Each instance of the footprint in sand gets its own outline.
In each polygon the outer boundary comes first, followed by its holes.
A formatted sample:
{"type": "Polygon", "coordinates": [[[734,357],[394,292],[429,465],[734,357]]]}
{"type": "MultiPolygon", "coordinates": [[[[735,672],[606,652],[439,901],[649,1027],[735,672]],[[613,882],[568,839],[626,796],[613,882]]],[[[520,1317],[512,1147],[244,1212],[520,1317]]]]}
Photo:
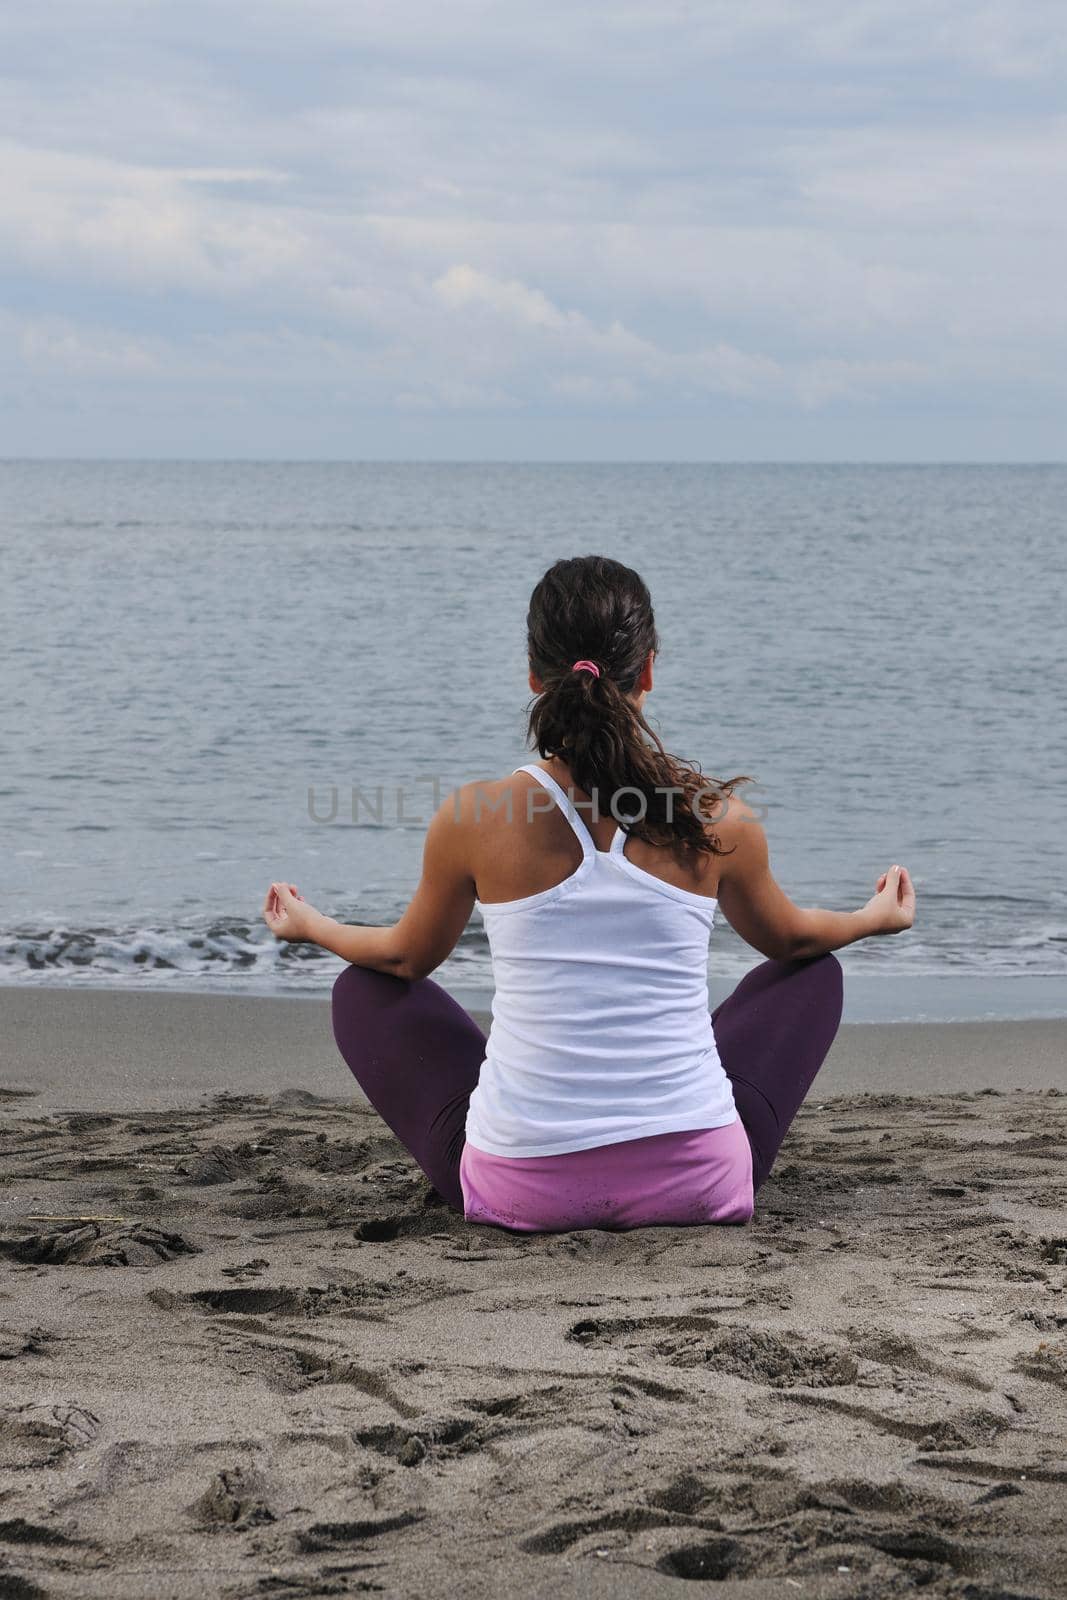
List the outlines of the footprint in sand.
{"type": "Polygon", "coordinates": [[[229,1183],[246,1176],[256,1167],[256,1156],[250,1143],[234,1147],[215,1145],[197,1155],[186,1166],[177,1168],[178,1173],[184,1172],[187,1182],[192,1186],[214,1186],[229,1183]]]}
{"type": "Polygon", "coordinates": [[[350,1317],[379,1321],[381,1316],[366,1309],[367,1293],[361,1285],[330,1284],[302,1288],[253,1286],[210,1288],[172,1297],[163,1309],[173,1309],[174,1304],[183,1303],[205,1314],[220,1316],[242,1315],[253,1316],[274,1315],[288,1317],[311,1318],[334,1316],[350,1317]]]}
{"type": "Polygon", "coordinates": [[[1002,1432],[1012,1426],[1010,1419],[988,1408],[978,1407],[965,1408],[946,1417],[915,1419],[894,1414],[835,1397],[802,1393],[789,1397],[795,1402],[830,1409],[841,1415],[869,1423],[875,1432],[913,1441],[920,1452],[962,1451],[980,1444],[989,1444],[1002,1432]]]}
{"type": "MultiPolygon", "coordinates": [[[[923,1354],[912,1340],[889,1329],[851,1327],[841,1331],[855,1354],[868,1361],[894,1369],[901,1369],[944,1378],[953,1383],[983,1392],[991,1392],[995,1386],[990,1382],[971,1372],[958,1361],[953,1367],[933,1360],[923,1354]]],[[[985,1336],[985,1330],[981,1330],[976,1336],[985,1336]]]]}
{"type": "Polygon", "coordinates": [[[657,1564],[658,1570],[670,1576],[690,1580],[718,1582],[745,1578],[753,1571],[755,1552],[746,1548],[740,1541],[727,1537],[720,1537],[682,1546],[666,1553],[657,1564]]]}
{"type": "Polygon", "coordinates": [[[604,1321],[587,1318],[573,1325],[566,1336],[579,1343],[646,1351],[674,1367],[687,1368],[705,1367],[776,1388],[796,1386],[822,1387],[852,1384],[858,1375],[858,1362],[852,1353],[829,1344],[812,1341],[791,1330],[783,1335],[745,1328],[724,1328],[715,1319],[698,1314],[604,1321]]]}
{"type": "Polygon", "coordinates": [[[395,1459],[400,1465],[412,1468],[417,1467],[429,1456],[446,1459],[481,1448],[483,1442],[476,1422],[462,1418],[450,1418],[421,1425],[416,1432],[397,1425],[386,1425],[356,1431],[354,1437],[358,1443],[380,1455],[395,1459]]]}
{"type": "Polygon", "coordinates": [[[265,1500],[261,1483],[256,1474],[239,1468],[223,1470],[215,1474],[207,1488],[190,1509],[191,1514],[199,1524],[210,1527],[231,1527],[241,1529],[275,1521],[275,1517],[265,1500]]]}
{"type": "Polygon", "coordinates": [[[1067,1343],[1041,1341],[1033,1351],[1020,1354],[1012,1365],[1014,1371],[1067,1390],[1067,1343]]]}
{"type": "Polygon", "coordinates": [[[551,1525],[522,1539],[519,1546],[527,1554],[585,1556],[605,1552],[605,1535],[615,1535],[610,1548],[617,1557],[626,1547],[626,1536],[642,1535],[640,1553],[634,1547],[628,1559],[673,1578],[704,1583],[791,1577],[799,1588],[806,1577],[841,1568],[870,1574],[885,1587],[870,1592],[895,1592],[896,1563],[913,1578],[915,1561],[931,1564],[927,1582],[938,1576],[936,1568],[948,1568],[950,1573],[972,1574],[983,1571],[983,1553],[973,1531],[958,1541],[924,1524],[936,1522],[944,1529],[958,1527],[964,1514],[957,1505],[897,1482],[879,1484],[860,1479],[838,1479],[807,1484],[780,1480],[769,1482],[742,1475],[727,1481],[721,1472],[706,1484],[690,1472],[648,1496],[649,1505],[624,1507],[551,1525]],[[724,1528],[720,1515],[743,1519],[745,1526],[724,1528]]]}
{"type": "Polygon", "coordinates": [[[405,1512],[396,1515],[333,1523],[315,1523],[298,1535],[295,1541],[299,1550],[306,1553],[317,1553],[343,1550],[354,1545],[364,1545],[389,1533],[409,1529],[423,1519],[421,1513],[405,1512]]]}
{"type": "Polygon", "coordinates": [[[68,1452],[91,1444],[99,1432],[100,1420],[94,1413],[79,1406],[67,1404],[28,1404],[0,1409],[0,1467],[11,1469],[52,1465],[68,1452]]]}
{"type": "Polygon", "coordinates": [[[35,1326],[25,1330],[6,1328],[0,1328],[0,1361],[17,1360],[25,1356],[48,1355],[50,1346],[58,1342],[59,1336],[40,1326],[35,1326]]]}
{"type": "Polygon", "coordinates": [[[0,1257],[26,1264],[108,1266],[134,1266],[153,1265],[181,1256],[198,1253],[198,1248],[181,1234],[167,1231],[146,1223],[105,1222],[77,1219],[48,1230],[0,1238],[0,1257]]]}

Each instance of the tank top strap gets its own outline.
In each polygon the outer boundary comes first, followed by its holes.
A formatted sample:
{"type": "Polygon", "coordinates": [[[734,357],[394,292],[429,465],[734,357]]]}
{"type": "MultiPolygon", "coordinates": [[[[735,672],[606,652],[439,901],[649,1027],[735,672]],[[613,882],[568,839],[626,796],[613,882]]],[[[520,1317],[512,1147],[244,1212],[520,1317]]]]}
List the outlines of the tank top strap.
{"type": "Polygon", "coordinates": [[[553,797],[570,824],[582,848],[583,858],[596,854],[596,848],[591,835],[575,804],[567,793],[548,772],[534,762],[514,769],[513,773],[524,772],[532,775],[541,786],[553,797]]]}
{"type": "Polygon", "coordinates": [[[616,828],[610,842],[609,853],[612,856],[622,856],[628,835],[624,827],[620,824],[616,828]]]}

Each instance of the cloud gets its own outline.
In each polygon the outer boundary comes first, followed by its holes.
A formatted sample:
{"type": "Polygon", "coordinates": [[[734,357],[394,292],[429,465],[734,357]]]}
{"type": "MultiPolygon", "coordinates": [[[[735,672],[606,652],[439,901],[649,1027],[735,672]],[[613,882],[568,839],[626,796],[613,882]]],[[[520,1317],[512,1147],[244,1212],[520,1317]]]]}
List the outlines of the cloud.
{"type": "Polygon", "coordinates": [[[583,334],[590,330],[586,319],[576,312],[567,313],[554,306],[544,293],[515,280],[501,281],[468,265],[454,265],[434,281],[432,287],[445,305],[454,310],[462,310],[472,307],[485,307],[518,323],[557,332],[572,330],[583,334]]]}
{"type": "Polygon", "coordinates": [[[130,377],[142,378],[162,371],[160,342],[136,338],[118,330],[95,327],[58,317],[18,317],[0,310],[0,344],[17,354],[18,363],[27,371],[37,376],[113,378],[130,377]]]}
{"type": "Polygon", "coordinates": [[[1035,124],[1004,128],[984,126],[964,131],[936,127],[836,132],[806,146],[799,140],[787,153],[805,201],[827,221],[890,224],[895,228],[919,228],[944,234],[957,229],[972,233],[1009,227],[1063,235],[1060,221],[1050,216],[1047,207],[1062,184],[1067,158],[1067,115],[1052,115],[1035,124]]]}
{"type": "Polygon", "coordinates": [[[167,169],[26,146],[8,139],[0,142],[0,246],[10,266],[47,272],[76,283],[87,278],[148,291],[174,286],[223,295],[269,279],[299,274],[307,246],[284,212],[260,204],[232,205],[227,198],[209,193],[212,182],[226,189],[239,180],[231,169],[167,169]]]}
{"type": "Polygon", "coordinates": [[[790,416],[870,414],[872,424],[902,405],[999,415],[1004,405],[1061,415],[1067,322],[1062,301],[1067,225],[1057,200],[1067,145],[1057,77],[1067,60],[1067,22],[1058,4],[903,0],[634,3],[512,8],[471,0],[449,7],[315,0],[133,8],[116,0],[57,0],[44,17],[23,8],[0,24],[8,121],[0,129],[0,248],[8,383],[30,373],[44,438],[54,408],[100,381],[132,408],[168,410],[163,397],[240,393],[249,430],[260,406],[278,415],[296,394],[303,412],[351,407],[408,415],[471,413],[654,416],[729,404],[759,432],[790,416]]]}
{"type": "Polygon", "coordinates": [[[358,47],[382,59],[449,64],[476,56],[494,65],[532,61],[540,68],[580,65],[605,75],[636,68],[646,77],[658,69],[672,73],[688,59],[705,63],[771,51],[789,64],[808,61],[862,65],[935,60],[997,75],[1053,72],[1064,53],[1065,22],[1057,0],[986,0],[978,7],[970,0],[855,0],[846,8],[834,0],[700,0],[587,0],[581,8],[550,0],[535,8],[503,8],[494,0],[455,0],[445,9],[433,0],[407,0],[402,7],[374,0],[236,0],[221,9],[205,0],[190,0],[180,9],[130,5],[128,0],[52,0],[45,15],[12,11],[0,35],[7,49],[46,38],[87,54],[92,64],[201,49],[206,38],[220,54],[238,48],[303,65],[334,49],[358,47]]]}

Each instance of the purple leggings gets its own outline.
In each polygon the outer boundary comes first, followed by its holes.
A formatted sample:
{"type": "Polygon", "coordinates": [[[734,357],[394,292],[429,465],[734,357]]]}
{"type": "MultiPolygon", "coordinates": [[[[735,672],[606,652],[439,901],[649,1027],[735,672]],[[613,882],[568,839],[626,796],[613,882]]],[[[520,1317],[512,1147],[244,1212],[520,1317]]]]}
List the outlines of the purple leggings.
{"type": "MultiPolygon", "coordinates": [[[[433,980],[408,981],[351,965],[340,974],[333,987],[332,1020],[337,1046],[370,1102],[446,1201],[462,1213],[464,1206],[459,1174],[469,1097],[477,1082],[486,1038],[471,1016],[433,980]]],[[[711,1015],[720,1059],[731,1082],[735,1104],[752,1149],[754,1191],[766,1179],[785,1135],[824,1060],[838,1030],[842,1009],[842,970],[834,954],[801,961],[767,960],[750,971],[711,1015]]]]}

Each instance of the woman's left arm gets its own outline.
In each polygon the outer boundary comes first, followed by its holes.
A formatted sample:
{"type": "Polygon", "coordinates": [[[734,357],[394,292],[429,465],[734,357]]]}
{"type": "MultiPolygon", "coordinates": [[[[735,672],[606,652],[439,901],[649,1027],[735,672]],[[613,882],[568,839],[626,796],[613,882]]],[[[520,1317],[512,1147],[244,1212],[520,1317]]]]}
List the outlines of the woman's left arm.
{"type": "Polygon", "coordinates": [[[423,978],[438,967],[454,949],[472,913],[476,891],[467,858],[467,832],[453,797],[441,806],[429,824],[424,849],[422,876],[416,893],[400,920],[390,927],[344,925],[318,911],[301,898],[294,885],[279,882],[271,884],[263,909],[264,920],[277,938],[291,942],[312,942],[354,964],[408,979],[423,978]]]}

